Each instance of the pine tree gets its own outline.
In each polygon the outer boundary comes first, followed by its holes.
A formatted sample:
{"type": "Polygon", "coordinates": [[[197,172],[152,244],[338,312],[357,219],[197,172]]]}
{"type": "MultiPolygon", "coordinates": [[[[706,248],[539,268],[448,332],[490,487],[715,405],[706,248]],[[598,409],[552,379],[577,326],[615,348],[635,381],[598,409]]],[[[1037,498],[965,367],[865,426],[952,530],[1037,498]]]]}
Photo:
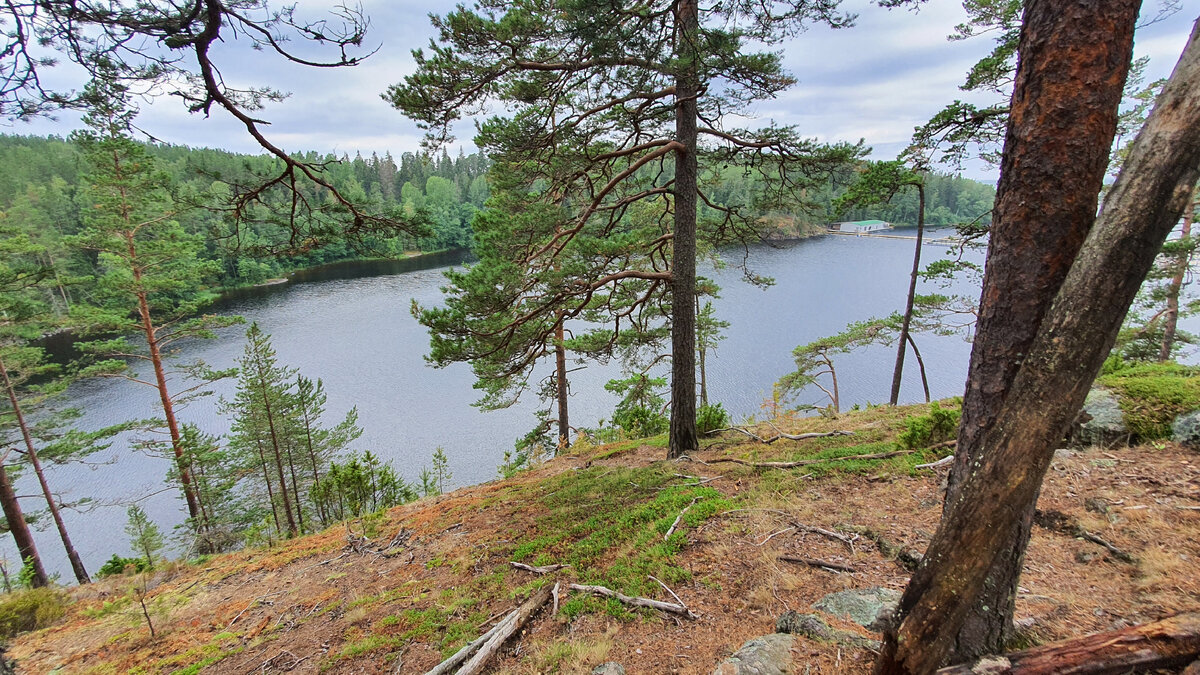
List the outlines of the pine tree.
{"type": "Polygon", "coordinates": [[[148,569],[153,569],[159,553],[165,545],[161,532],[157,526],[137,504],[127,507],[127,523],[124,530],[131,538],[130,544],[132,549],[143,556],[146,561],[148,569]]]}
{"type": "Polygon", "coordinates": [[[85,370],[85,374],[119,377],[156,388],[169,435],[170,449],[194,530],[202,533],[208,526],[187,465],[176,408],[185,398],[202,392],[207,383],[231,373],[212,370],[201,362],[167,368],[173,344],[185,338],[214,337],[213,329],[239,322],[239,317],[196,316],[211,296],[203,292],[205,280],[218,272],[215,262],[201,260],[202,240],[186,233],[174,218],[182,207],[171,200],[168,177],[159,170],[145,148],[128,137],[135,112],[130,106],[130,93],[123,84],[95,79],[88,87],[91,106],[83,119],[90,129],[72,135],[91,168],[86,181],[83,231],[66,239],[72,246],[97,254],[101,272],[89,307],[76,306],[75,314],[84,331],[126,334],[138,332],[146,343],[144,351],[123,337],[80,344],[81,349],[103,360],[85,370]],[[126,358],[149,364],[154,376],[148,380],[128,371],[126,358]],[[196,378],[199,382],[181,390],[170,385],[172,373],[196,378]]]}
{"type": "Polygon", "coordinates": [[[761,236],[765,213],[807,202],[804,191],[818,175],[859,155],[861,148],[849,145],[826,147],[802,139],[794,128],[727,129],[721,125],[755,101],[775,96],[795,81],[782,70],[780,54],[752,48],[777,44],[811,21],[839,27],[851,23],[832,2],[700,3],[695,0],[666,0],[630,7],[574,0],[553,5],[488,1],[432,19],[439,35],[430,55],[416,51],[417,72],[389,90],[391,102],[429,130],[431,146],[445,145],[451,125],[463,116],[482,112],[490,101],[502,101],[513,117],[487,119],[476,140],[506,176],[502,191],[533,215],[529,229],[512,231],[508,268],[495,291],[476,286],[455,291],[457,299],[477,290],[504,308],[497,321],[475,333],[497,340],[518,359],[551,343],[557,311],[570,318],[612,302],[612,322],[637,321],[638,308],[648,305],[670,305],[672,370],[669,457],[697,449],[695,409],[695,270],[698,238],[714,245],[761,236]],[[715,203],[705,191],[713,176],[731,164],[757,176],[755,187],[741,202],[715,203]]]}

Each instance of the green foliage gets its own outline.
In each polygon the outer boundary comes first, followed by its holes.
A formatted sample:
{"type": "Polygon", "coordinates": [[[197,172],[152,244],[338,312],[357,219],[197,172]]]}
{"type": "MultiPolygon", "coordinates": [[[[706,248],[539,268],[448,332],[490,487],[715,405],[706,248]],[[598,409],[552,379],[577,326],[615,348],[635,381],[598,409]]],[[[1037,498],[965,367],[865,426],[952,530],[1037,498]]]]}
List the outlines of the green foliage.
{"type": "Polygon", "coordinates": [[[432,456],[432,470],[433,482],[439,494],[445,491],[448,481],[452,479],[452,474],[449,468],[448,460],[442,447],[438,445],[435,449],[432,456]]]}
{"type": "Polygon", "coordinates": [[[612,420],[613,425],[622,429],[629,438],[640,438],[660,434],[669,427],[669,418],[665,413],[666,401],[657,389],[666,385],[666,378],[652,378],[642,372],[620,380],[611,380],[605,385],[605,389],[622,397],[615,408],[612,420]]]}
{"type": "Polygon", "coordinates": [[[953,439],[956,435],[959,422],[961,418],[961,408],[943,409],[937,401],[929,403],[929,412],[925,415],[909,416],[905,421],[905,430],[898,435],[898,445],[904,449],[920,450],[953,439]]]}
{"type": "Polygon", "coordinates": [[[150,568],[146,558],[141,557],[135,558],[128,558],[122,557],[117,554],[113,554],[97,571],[97,576],[101,578],[118,575],[123,575],[127,570],[131,570],[135,572],[141,572],[150,568]]]}
{"type": "Polygon", "coordinates": [[[891,344],[898,334],[902,319],[898,312],[881,319],[874,318],[849,324],[842,332],[796,347],[793,352],[797,369],[781,378],[777,385],[782,396],[795,396],[810,385],[818,388],[829,398],[831,412],[840,412],[840,405],[837,375],[832,356],[839,354],[844,354],[871,344],[891,344]],[[821,376],[828,376],[830,384],[828,388],[820,383],[821,376]]]}
{"type": "Polygon", "coordinates": [[[1139,440],[1146,441],[1170,437],[1172,421],[1179,415],[1200,408],[1200,369],[1171,363],[1135,365],[1121,369],[1099,378],[1098,383],[1114,391],[1117,395],[1127,428],[1139,440]]]}
{"type": "Polygon", "coordinates": [[[127,510],[127,523],[124,530],[131,538],[130,544],[132,549],[142,555],[147,569],[153,569],[159,553],[164,548],[164,542],[161,532],[155,523],[149,519],[143,509],[136,505],[130,505],[127,510]]]}
{"type": "Polygon", "coordinates": [[[65,596],[61,591],[50,588],[39,588],[18,591],[0,596],[0,638],[8,639],[22,633],[48,627],[65,614],[67,601],[65,596]]]}
{"type": "Polygon", "coordinates": [[[330,522],[358,517],[416,499],[416,490],[399,476],[389,462],[381,462],[377,456],[367,451],[360,455],[353,453],[343,461],[331,463],[323,479],[312,488],[311,498],[326,515],[330,522]]]}
{"type": "Polygon", "coordinates": [[[702,435],[707,434],[717,429],[726,428],[730,426],[730,416],[721,403],[705,405],[699,406],[697,410],[697,423],[698,433],[702,435]]]}

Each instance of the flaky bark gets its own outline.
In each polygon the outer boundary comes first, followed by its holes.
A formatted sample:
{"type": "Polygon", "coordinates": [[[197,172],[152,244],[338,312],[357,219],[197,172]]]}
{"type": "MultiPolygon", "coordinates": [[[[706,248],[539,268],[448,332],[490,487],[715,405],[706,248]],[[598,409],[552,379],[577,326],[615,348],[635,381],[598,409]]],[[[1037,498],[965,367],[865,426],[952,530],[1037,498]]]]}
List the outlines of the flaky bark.
{"type": "Polygon", "coordinates": [[[30,582],[33,587],[42,587],[48,585],[49,581],[36,547],[31,531],[24,517],[8,474],[6,467],[0,461],[0,507],[3,511],[9,530],[13,536],[22,564],[26,561],[32,562],[33,568],[33,575],[30,582]]]}
{"type": "Polygon", "coordinates": [[[1126,313],[1169,232],[1174,227],[1200,175],[1200,21],[1146,125],[1136,139],[1124,169],[1106,199],[1102,212],[1062,285],[981,444],[982,451],[970,459],[969,470],[952,499],[920,567],[910,581],[896,613],[897,624],[887,630],[876,673],[929,673],[936,670],[952,650],[956,636],[993,579],[993,563],[1011,547],[1011,533],[1033,508],[1055,448],[1082,405],[1090,385],[1111,348],[1126,313]]]}
{"type": "Polygon", "coordinates": [[[1200,614],[1189,613],[1142,625],[1076,638],[987,659],[979,663],[964,664],[939,670],[937,675],[971,675],[983,670],[992,675],[1050,675],[1067,672],[1078,675],[1116,675],[1133,671],[1139,672],[1177,667],[1189,664],[1200,654],[1200,614]]]}
{"type": "Polygon", "coordinates": [[[675,151],[674,224],[671,270],[672,311],[671,320],[672,354],[671,405],[668,458],[675,458],[699,448],[696,425],[696,384],[695,361],[696,327],[694,302],[696,281],[696,231],[698,191],[697,123],[697,98],[699,94],[697,45],[699,18],[697,0],[680,0],[676,5],[676,49],[681,65],[676,81],[676,141],[682,146],[675,151]]]}
{"type": "MultiPolygon", "coordinates": [[[[1100,3],[1071,3],[1031,0],[1025,3],[1019,47],[1019,57],[994,212],[976,335],[974,340],[956,454],[949,478],[946,505],[954,503],[972,465],[988,451],[984,434],[993,427],[1018,369],[1094,220],[1099,194],[1116,128],[1118,109],[1132,51],[1132,36],[1140,1],[1124,0],[1100,3]]],[[[991,564],[989,582],[958,634],[953,654],[958,661],[1000,650],[1010,633],[1015,594],[1033,516],[1032,505],[1006,534],[1009,543],[991,564]]]]}

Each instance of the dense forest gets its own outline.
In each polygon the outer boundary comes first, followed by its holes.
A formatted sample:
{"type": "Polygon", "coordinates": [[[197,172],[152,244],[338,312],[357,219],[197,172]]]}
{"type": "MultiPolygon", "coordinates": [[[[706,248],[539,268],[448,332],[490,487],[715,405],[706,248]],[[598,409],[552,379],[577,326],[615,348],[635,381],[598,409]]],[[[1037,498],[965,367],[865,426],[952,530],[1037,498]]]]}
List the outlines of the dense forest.
{"type": "MultiPolygon", "coordinates": [[[[382,212],[422,214],[429,228],[427,236],[368,237],[359,242],[333,241],[307,251],[289,251],[287,255],[272,254],[281,231],[262,221],[240,229],[235,238],[223,223],[221,211],[202,207],[223,190],[222,183],[244,184],[275,169],[276,161],[266,156],[237,154],[221,150],[148,143],[144,146],[170,180],[171,190],[181,205],[196,203],[198,208],[183,208],[176,217],[186,232],[205,237],[204,257],[221,263],[214,288],[257,284],[296,269],[359,257],[391,257],[472,246],[472,219],[488,202],[488,159],[480,153],[436,156],[406,152],[396,161],[390,153],[334,157],[305,153],[305,160],[325,165],[332,183],[352,199],[376,204],[382,212]]],[[[63,274],[90,275],[87,261],[54,250],[61,237],[79,232],[81,159],[77,146],[64,138],[0,135],[0,162],[7,168],[0,177],[0,209],[9,223],[33,233],[55,259],[65,256],[63,274]]],[[[803,212],[777,214],[793,225],[790,234],[810,235],[825,223],[840,219],[883,218],[900,226],[916,224],[917,192],[905,191],[887,205],[869,205],[838,211],[835,201],[855,177],[854,167],[848,166],[826,184],[803,212]]],[[[951,175],[932,172],[928,177],[927,222],[934,225],[952,225],[986,219],[995,190],[989,185],[951,175]]],[[[713,196],[721,204],[750,189],[748,177],[731,170],[713,196]]]]}

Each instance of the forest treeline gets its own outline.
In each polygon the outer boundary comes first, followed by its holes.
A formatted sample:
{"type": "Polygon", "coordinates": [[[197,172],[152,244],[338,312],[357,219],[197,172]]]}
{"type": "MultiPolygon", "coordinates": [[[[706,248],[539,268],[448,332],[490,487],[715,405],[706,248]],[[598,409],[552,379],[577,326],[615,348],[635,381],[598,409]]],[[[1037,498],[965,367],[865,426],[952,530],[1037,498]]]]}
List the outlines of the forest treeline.
{"type": "MultiPolygon", "coordinates": [[[[185,232],[205,237],[203,256],[220,264],[216,285],[226,287],[258,284],[293,270],[359,257],[392,257],[472,246],[472,220],[489,198],[487,157],[480,153],[435,156],[407,151],[395,159],[389,152],[340,156],[303,153],[305,161],[326,165],[331,182],[350,199],[373,203],[384,213],[422,215],[429,232],[423,237],[400,232],[391,237],[369,236],[354,244],[339,239],[308,250],[274,254],[282,229],[267,222],[246,223],[235,233],[223,223],[221,210],[208,208],[182,209],[176,216],[185,232]]],[[[0,209],[9,223],[36,234],[41,244],[61,252],[61,237],[76,234],[81,226],[79,193],[83,168],[79,149],[69,139],[0,134],[0,209]]],[[[147,151],[170,180],[173,194],[183,203],[199,202],[203,195],[224,194],[230,185],[245,185],[277,169],[275,158],[213,149],[146,142],[147,151]]],[[[836,202],[856,177],[856,166],[847,166],[830,179],[802,212],[763,215],[780,218],[789,235],[806,236],[830,221],[881,218],[902,227],[916,224],[918,205],[916,191],[901,192],[887,205],[874,204],[839,210],[836,202]]],[[[996,191],[989,184],[935,171],[927,176],[926,222],[937,227],[986,220],[996,191]]],[[[711,195],[716,204],[730,203],[752,189],[754,177],[730,168],[711,195]]],[[[68,259],[58,261],[62,274],[85,276],[94,272],[88,259],[62,252],[68,259]]]]}

